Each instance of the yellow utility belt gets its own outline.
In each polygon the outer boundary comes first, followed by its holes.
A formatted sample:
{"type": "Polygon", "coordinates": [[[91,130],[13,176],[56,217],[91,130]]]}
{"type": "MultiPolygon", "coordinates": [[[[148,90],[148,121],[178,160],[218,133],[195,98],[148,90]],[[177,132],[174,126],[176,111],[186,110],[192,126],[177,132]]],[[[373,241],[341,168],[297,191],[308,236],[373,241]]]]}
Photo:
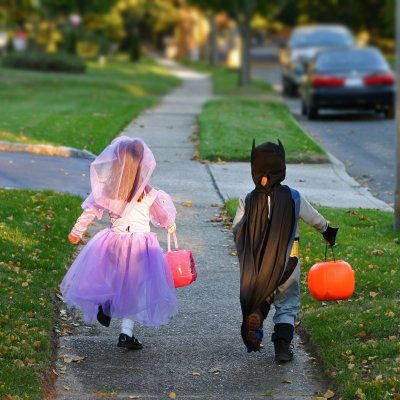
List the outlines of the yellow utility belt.
{"type": "Polygon", "coordinates": [[[293,243],[290,255],[290,257],[295,257],[299,258],[299,239],[295,239],[293,243]]]}

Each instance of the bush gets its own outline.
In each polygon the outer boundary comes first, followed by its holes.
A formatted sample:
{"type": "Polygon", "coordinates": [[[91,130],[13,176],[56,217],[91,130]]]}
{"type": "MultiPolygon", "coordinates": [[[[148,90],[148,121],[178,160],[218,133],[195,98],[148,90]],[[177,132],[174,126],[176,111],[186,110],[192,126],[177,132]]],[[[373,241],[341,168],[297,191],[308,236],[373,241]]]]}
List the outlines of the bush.
{"type": "Polygon", "coordinates": [[[129,50],[130,56],[130,60],[134,62],[139,61],[140,57],[140,45],[139,38],[136,34],[132,34],[130,38],[130,46],[129,50]]]}
{"type": "Polygon", "coordinates": [[[3,64],[8,67],[23,69],[57,72],[82,73],[86,71],[86,66],[83,60],[75,56],[63,53],[59,53],[51,54],[39,52],[18,52],[6,55],[3,59],[3,64]]]}

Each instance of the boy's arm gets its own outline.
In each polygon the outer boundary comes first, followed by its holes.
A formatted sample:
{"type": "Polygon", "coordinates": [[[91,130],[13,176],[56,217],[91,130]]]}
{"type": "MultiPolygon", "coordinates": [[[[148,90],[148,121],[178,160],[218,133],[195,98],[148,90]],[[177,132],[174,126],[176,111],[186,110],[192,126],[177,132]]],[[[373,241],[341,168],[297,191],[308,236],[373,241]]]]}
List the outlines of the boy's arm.
{"type": "Polygon", "coordinates": [[[330,227],[327,221],[304,197],[300,195],[300,209],[299,216],[304,222],[313,227],[322,234],[324,238],[330,246],[334,245],[336,240],[336,236],[338,228],[334,228],[330,227]]]}
{"type": "Polygon", "coordinates": [[[305,199],[301,194],[300,197],[300,208],[299,215],[302,220],[309,225],[313,227],[318,231],[322,233],[327,229],[328,223],[326,219],[305,199]]]}
{"type": "Polygon", "coordinates": [[[239,200],[237,209],[236,214],[233,221],[232,228],[236,228],[235,227],[242,219],[245,212],[245,202],[241,197],[239,200]]]}

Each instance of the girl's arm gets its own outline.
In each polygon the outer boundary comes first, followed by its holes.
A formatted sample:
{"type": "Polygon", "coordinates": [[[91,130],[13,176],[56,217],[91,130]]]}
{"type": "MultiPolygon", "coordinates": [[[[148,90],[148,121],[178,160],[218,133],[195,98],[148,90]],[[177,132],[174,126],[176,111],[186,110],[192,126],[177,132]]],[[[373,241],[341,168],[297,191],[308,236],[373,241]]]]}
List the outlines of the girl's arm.
{"type": "Polygon", "coordinates": [[[86,200],[82,203],[82,207],[84,210],[81,215],[77,220],[68,237],[69,241],[73,244],[77,244],[80,242],[83,235],[89,225],[94,219],[94,218],[101,219],[104,211],[104,209],[95,203],[91,193],[86,200]]]}
{"type": "Polygon", "coordinates": [[[176,210],[173,202],[171,198],[168,194],[161,190],[156,190],[151,190],[155,192],[155,198],[150,208],[150,219],[153,225],[157,227],[168,228],[175,226],[176,210]]]}

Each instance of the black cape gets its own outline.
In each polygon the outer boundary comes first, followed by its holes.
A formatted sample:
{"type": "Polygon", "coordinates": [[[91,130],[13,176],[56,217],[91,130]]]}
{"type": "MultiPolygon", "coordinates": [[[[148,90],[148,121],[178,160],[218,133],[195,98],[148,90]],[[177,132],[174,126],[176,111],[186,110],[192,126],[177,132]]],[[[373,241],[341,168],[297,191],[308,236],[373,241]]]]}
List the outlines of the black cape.
{"type": "Polygon", "coordinates": [[[279,141],[279,146],[271,143],[266,143],[255,148],[253,143],[252,158],[252,175],[256,188],[247,195],[245,202],[245,212],[243,218],[236,226],[234,230],[234,237],[240,264],[240,301],[244,320],[250,314],[263,308],[264,303],[274,292],[279,285],[285,270],[288,259],[288,248],[293,238],[296,219],[295,212],[295,205],[290,188],[279,183],[285,178],[285,164],[283,147],[279,141]],[[268,184],[264,188],[260,183],[262,176],[268,176],[268,184]],[[268,203],[268,196],[270,196],[270,215],[268,219],[269,210],[268,203]]]}

